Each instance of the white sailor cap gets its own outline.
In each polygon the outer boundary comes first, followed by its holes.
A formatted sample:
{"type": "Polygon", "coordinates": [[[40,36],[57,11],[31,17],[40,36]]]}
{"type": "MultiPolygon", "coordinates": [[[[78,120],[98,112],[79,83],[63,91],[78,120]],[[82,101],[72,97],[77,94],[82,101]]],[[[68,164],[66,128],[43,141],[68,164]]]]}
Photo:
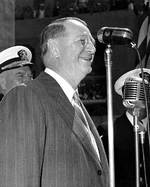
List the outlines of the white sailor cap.
{"type": "MultiPolygon", "coordinates": [[[[142,81],[142,77],[141,68],[137,68],[139,69],[135,69],[128,72],[124,74],[115,82],[114,87],[115,90],[117,94],[123,96],[122,90],[122,86],[123,87],[126,80],[129,79],[135,79],[141,81],[142,81]]],[[[150,69],[144,68],[143,69],[144,75],[144,79],[148,81],[150,81],[146,79],[146,77],[150,78],[150,69]]]]}
{"type": "Polygon", "coordinates": [[[31,60],[32,58],[32,54],[30,50],[26,47],[22,46],[15,46],[8,48],[0,52],[0,73],[4,71],[12,69],[17,68],[28,65],[31,65],[32,64],[31,60]]]}

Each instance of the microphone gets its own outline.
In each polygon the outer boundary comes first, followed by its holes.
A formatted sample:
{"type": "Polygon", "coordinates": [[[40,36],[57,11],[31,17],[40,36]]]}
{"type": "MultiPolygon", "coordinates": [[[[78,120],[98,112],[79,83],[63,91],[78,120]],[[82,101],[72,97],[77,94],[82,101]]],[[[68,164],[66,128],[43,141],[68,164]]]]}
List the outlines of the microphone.
{"type": "MultiPolygon", "coordinates": [[[[137,77],[130,77],[126,79],[124,84],[123,97],[123,105],[128,108],[132,108],[136,107],[141,108],[145,108],[145,97],[143,85],[142,79],[137,77]]],[[[146,92],[146,96],[148,96],[148,104],[150,100],[149,92],[150,94],[150,86],[148,81],[144,79],[144,81],[146,92]]]]}
{"type": "MultiPolygon", "coordinates": [[[[131,77],[133,78],[128,78],[125,80],[123,94],[123,105],[128,108],[133,108],[135,107],[140,109],[141,108],[145,109],[145,95],[143,85],[143,83],[141,79],[137,77],[131,77]]],[[[140,119],[138,122],[138,132],[140,136],[141,144],[144,144],[145,134],[146,128],[140,119]]],[[[150,100],[149,92],[150,90],[150,85],[148,81],[145,78],[144,81],[146,91],[146,95],[148,98],[148,104],[150,100]]]]}
{"type": "Polygon", "coordinates": [[[100,43],[116,45],[124,45],[131,44],[133,38],[133,34],[131,30],[127,28],[111,27],[103,27],[97,32],[97,36],[98,40],[100,43]]]}

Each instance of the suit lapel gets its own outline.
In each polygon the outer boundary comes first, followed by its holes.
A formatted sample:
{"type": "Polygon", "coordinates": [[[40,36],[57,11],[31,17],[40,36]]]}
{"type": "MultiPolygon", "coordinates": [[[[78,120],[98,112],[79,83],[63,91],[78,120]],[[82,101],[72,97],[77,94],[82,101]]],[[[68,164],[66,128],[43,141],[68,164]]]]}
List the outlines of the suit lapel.
{"type": "Polygon", "coordinates": [[[99,151],[101,163],[102,163],[102,161],[104,166],[106,162],[107,164],[107,158],[106,156],[104,147],[101,139],[99,134],[98,133],[98,132],[95,125],[93,121],[89,115],[83,104],[82,103],[82,107],[86,117],[91,131],[94,137],[97,144],[98,149],[99,151]]]}
{"type": "Polygon", "coordinates": [[[93,147],[92,142],[91,144],[91,139],[85,125],[81,119],[78,116],[75,112],[74,108],[73,107],[69,101],[64,94],[65,93],[62,93],[58,96],[60,96],[60,99],[58,99],[59,106],[60,110],[59,111],[63,117],[66,121],[67,126],[68,126],[77,138],[84,148],[90,155],[93,159],[96,164],[96,166],[99,168],[97,169],[101,169],[101,167],[99,159],[95,150],[93,147]]]}
{"type": "Polygon", "coordinates": [[[87,129],[85,125],[85,123],[84,125],[81,119],[80,119],[76,113],[75,114],[73,126],[73,131],[76,136],[79,140],[79,141],[83,146],[95,162],[98,168],[100,169],[101,167],[99,159],[95,150],[91,142],[91,139],[87,129]]]}
{"type": "Polygon", "coordinates": [[[77,138],[84,148],[88,152],[95,162],[98,169],[101,169],[100,162],[96,152],[92,145],[90,136],[87,130],[85,125],[81,119],[79,118],[70,102],[69,103],[68,99],[63,98],[67,96],[63,95],[60,95],[60,99],[58,103],[59,103],[60,107],[59,113],[62,115],[65,120],[67,125],[71,130],[77,138]]]}

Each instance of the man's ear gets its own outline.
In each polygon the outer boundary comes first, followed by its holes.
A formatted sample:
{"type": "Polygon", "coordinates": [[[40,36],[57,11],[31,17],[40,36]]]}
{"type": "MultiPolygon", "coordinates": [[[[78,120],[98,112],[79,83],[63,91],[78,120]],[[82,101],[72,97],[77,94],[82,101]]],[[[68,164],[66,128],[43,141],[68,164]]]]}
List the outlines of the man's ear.
{"type": "Polygon", "coordinates": [[[56,40],[50,39],[49,39],[47,43],[47,47],[48,47],[53,57],[58,58],[60,57],[60,54],[58,46],[58,42],[56,40]]]}

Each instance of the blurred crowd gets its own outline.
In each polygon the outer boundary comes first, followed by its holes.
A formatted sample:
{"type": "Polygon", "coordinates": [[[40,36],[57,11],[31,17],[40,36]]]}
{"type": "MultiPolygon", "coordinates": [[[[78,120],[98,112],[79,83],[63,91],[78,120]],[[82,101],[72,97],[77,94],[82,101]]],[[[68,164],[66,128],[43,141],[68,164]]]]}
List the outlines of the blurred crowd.
{"type": "Polygon", "coordinates": [[[62,2],[64,1],[57,0],[52,4],[54,4],[52,8],[51,4],[46,3],[45,5],[44,1],[40,1],[40,3],[35,3],[32,8],[30,5],[24,5],[23,8],[20,4],[16,4],[15,11],[15,18],[18,19],[23,19],[42,18],[47,17],[75,15],[79,13],[88,13],[92,14],[97,12],[101,12],[114,10],[127,9],[134,11],[136,15],[141,15],[148,6],[148,3],[143,1],[143,2],[131,0],[114,0],[116,1],[110,0],[76,0],[74,1],[72,0],[67,3],[62,2]]]}

